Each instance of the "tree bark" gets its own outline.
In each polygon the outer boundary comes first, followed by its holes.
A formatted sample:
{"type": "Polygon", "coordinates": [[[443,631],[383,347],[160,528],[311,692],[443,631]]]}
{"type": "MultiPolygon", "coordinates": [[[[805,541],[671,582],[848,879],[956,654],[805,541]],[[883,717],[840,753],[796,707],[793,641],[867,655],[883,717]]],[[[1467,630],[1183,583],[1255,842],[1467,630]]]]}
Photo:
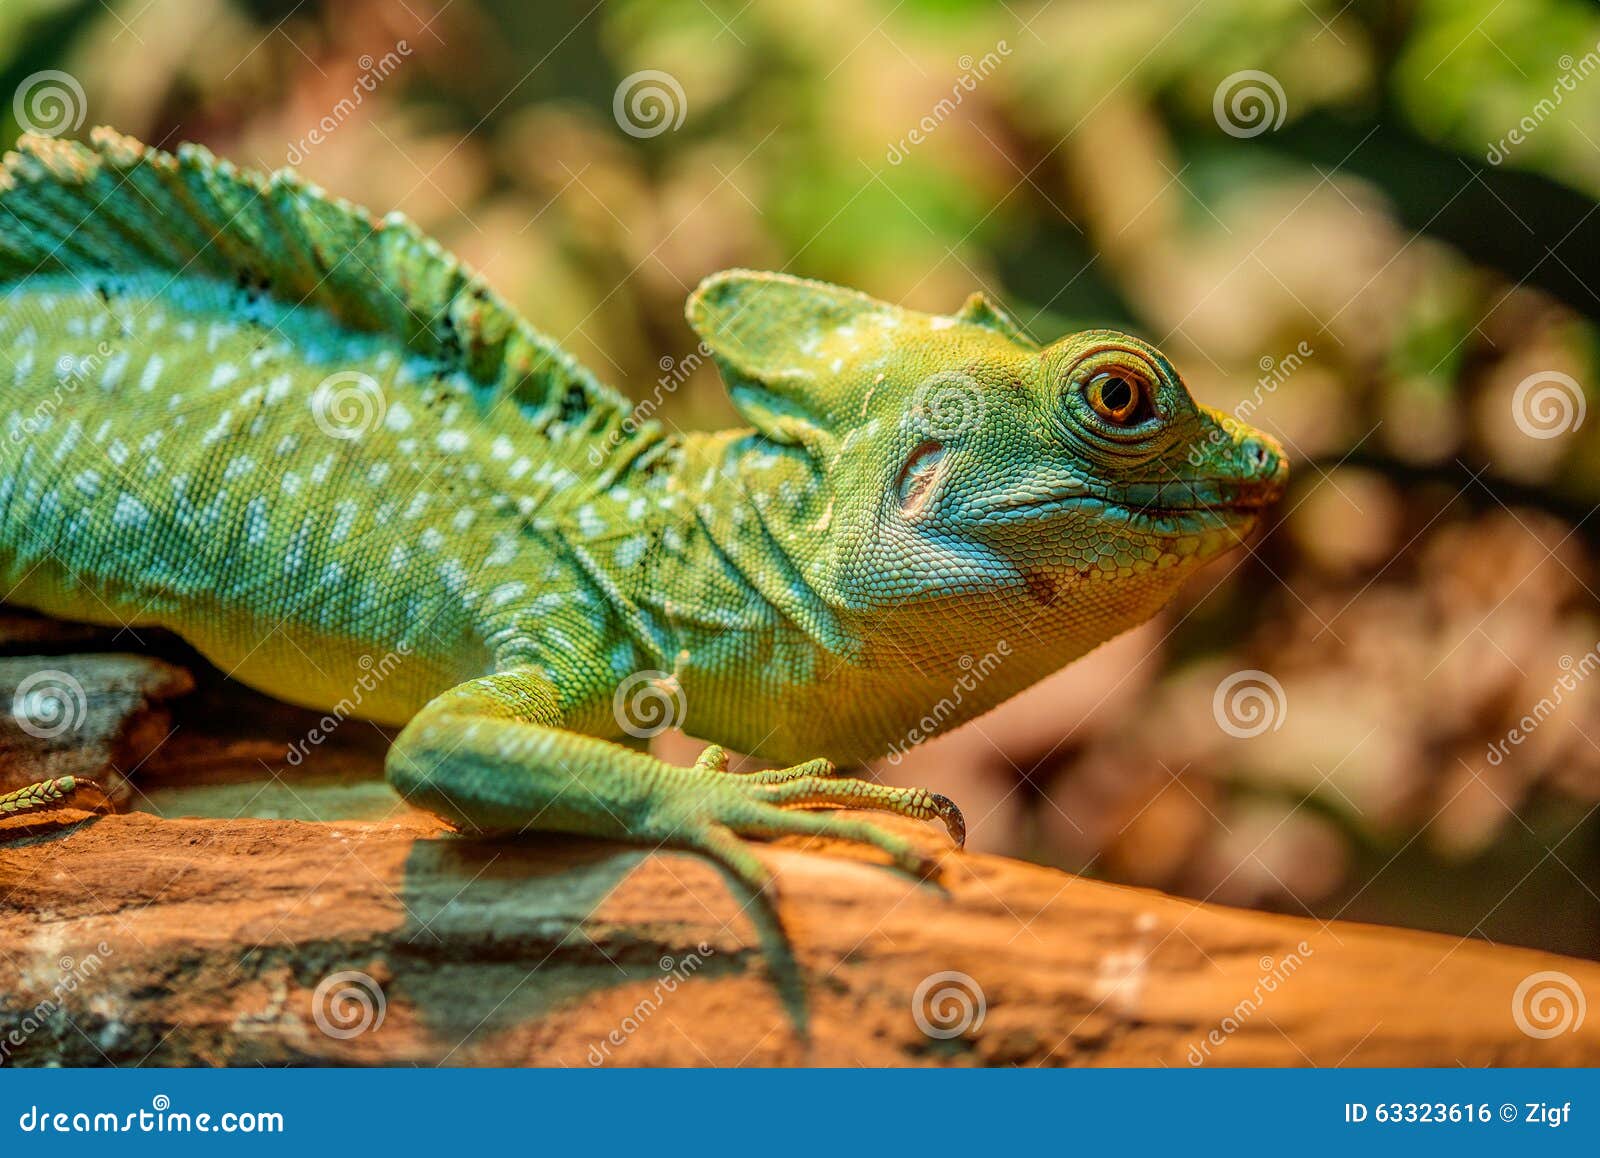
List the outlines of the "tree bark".
{"type": "MultiPolygon", "coordinates": [[[[1578,1020],[1583,995],[1600,994],[1600,965],[1469,939],[1239,911],[1106,884],[1007,859],[949,852],[940,884],[913,882],[844,845],[764,848],[781,886],[775,910],[744,894],[699,856],[566,839],[474,840],[448,834],[432,819],[399,806],[388,819],[326,822],[70,814],[15,818],[0,827],[0,1055],[14,1064],[193,1064],[318,1063],[632,1065],[1600,1065],[1600,1018],[1578,1020]]],[[[906,824],[936,847],[937,832],[906,824]]]]}

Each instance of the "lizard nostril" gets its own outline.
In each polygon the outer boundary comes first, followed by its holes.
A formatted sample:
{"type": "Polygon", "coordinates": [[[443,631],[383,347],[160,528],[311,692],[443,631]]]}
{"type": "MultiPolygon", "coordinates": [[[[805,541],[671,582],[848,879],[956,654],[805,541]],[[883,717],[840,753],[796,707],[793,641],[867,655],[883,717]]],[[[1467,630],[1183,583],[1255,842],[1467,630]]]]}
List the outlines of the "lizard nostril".
{"type": "Polygon", "coordinates": [[[1255,473],[1263,475],[1275,473],[1277,465],[1277,455],[1260,440],[1252,438],[1245,441],[1242,448],[1248,463],[1255,473]]]}

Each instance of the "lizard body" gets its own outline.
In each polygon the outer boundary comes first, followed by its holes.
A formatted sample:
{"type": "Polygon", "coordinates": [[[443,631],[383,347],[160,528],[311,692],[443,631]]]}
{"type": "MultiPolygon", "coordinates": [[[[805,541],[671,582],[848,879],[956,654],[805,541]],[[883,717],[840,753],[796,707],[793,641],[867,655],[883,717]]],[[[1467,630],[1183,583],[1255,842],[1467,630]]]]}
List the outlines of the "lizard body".
{"type": "Polygon", "coordinates": [[[1156,611],[1196,567],[1240,540],[1282,486],[1287,465],[1272,440],[1194,403],[1166,358],[1130,336],[1093,330],[1041,348],[980,294],[953,316],[924,315],[819,282],[737,271],[708,278],[687,307],[750,429],[678,436],[648,422],[401,218],[374,219],[284,173],[259,178],[188,146],[172,156],[100,129],[89,146],[25,137],[0,178],[0,492],[0,581],[10,600],[67,618],[174,629],[231,676],[288,700],[327,711],[385,655],[357,714],[403,729],[388,758],[389,779],[407,797],[470,828],[563,830],[700,848],[758,889],[769,877],[738,837],[820,832],[873,843],[909,870],[928,866],[901,836],[815,807],[859,806],[962,825],[953,804],[929,793],[833,776],[833,761],[860,762],[973,717],[1156,611]],[[655,713],[715,743],[690,769],[613,742],[655,713]],[[791,765],[769,773],[729,774],[721,744],[791,765]]]}

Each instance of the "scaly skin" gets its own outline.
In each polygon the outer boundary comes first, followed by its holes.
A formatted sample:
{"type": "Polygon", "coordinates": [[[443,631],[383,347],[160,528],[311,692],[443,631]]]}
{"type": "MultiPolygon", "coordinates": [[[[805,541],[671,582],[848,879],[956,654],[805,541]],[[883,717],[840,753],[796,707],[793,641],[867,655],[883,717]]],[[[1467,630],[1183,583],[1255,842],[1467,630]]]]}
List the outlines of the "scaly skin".
{"type": "MultiPolygon", "coordinates": [[[[172,628],[235,678],[296,703],[404,727],[387,760],[389,780],[408,798],[474,830],[558,830],[702,849],[757,889],[770,879],[740,837],[821,833],[874,844],[911,872],[930,867],[905,839],[867,822],[806,809],[873,808],[962,827],[954,805],[928,792],[833,777],[833,762],[859,762],[966,721],[1158,610],[1195,568],[1241,539],[1282,486],[1287,465],[1272,440],[1195,403],[1161,354],[1128,335],[1088,331],[1040,348],[980,294],[948,318],[907,311],[840,288],[772,274],[729,272],[707,279],[687,307],[751,429],[676,437],[632,418],[628,406],[400,218],[378,222],[287,175],[244,175],[196,148],[171,156],[99,130],[92,147],[26,138],[0,178],[0,332],[0,587],[13,602],[84,621],[172,628]],[[642,708],[717,743],[683,769],[612,741],[643,730],[642,708]],[[791,765],[754,776],[729,774],[720,743],[791,765]]],[[[60,792],[38,792],[11,805],[39,807],[60,792]]]]}
{"type": "Polygon", "coordinates": [[[64,776],[38,782],[0,795],[0,817],[25,814],[57,806],[77,794],[86,790],[93,790],[106,803],[104,790],[96,783],[71,776],[64,776]]]}

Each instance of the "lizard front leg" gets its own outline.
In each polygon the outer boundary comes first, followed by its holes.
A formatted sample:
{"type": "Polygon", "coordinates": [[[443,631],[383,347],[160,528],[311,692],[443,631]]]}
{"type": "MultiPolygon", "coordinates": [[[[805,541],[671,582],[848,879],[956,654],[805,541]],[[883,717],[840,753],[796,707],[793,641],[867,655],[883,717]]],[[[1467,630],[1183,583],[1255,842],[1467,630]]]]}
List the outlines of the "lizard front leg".
{"type": "Polygon", "coordinates": [[[820,835],[867,843],[887,853],[899,868],[923,876],[935,867],[910,841],[865,821],[803,811],[817,806],[871,808],[923,819],[940,818],[959,836],[961,815],[946,799],[915,789],[893,788],[864,781],[827,779],[832,765],[820,759],[772,773],[742,776],[727,772],[719,749],[711,748],[694,766],[682,767],[566,727],[566,714],[557,685],[540,670],[519,668],[468,681],[436,697],[401,731],[385,764],[389,781],[407,800],[474,830],[488,832],[546,830],[695,849],[715,859],[751,888],[762,892],[771,886],[771,873],[740,838],[746,836],[820,835]]]}

